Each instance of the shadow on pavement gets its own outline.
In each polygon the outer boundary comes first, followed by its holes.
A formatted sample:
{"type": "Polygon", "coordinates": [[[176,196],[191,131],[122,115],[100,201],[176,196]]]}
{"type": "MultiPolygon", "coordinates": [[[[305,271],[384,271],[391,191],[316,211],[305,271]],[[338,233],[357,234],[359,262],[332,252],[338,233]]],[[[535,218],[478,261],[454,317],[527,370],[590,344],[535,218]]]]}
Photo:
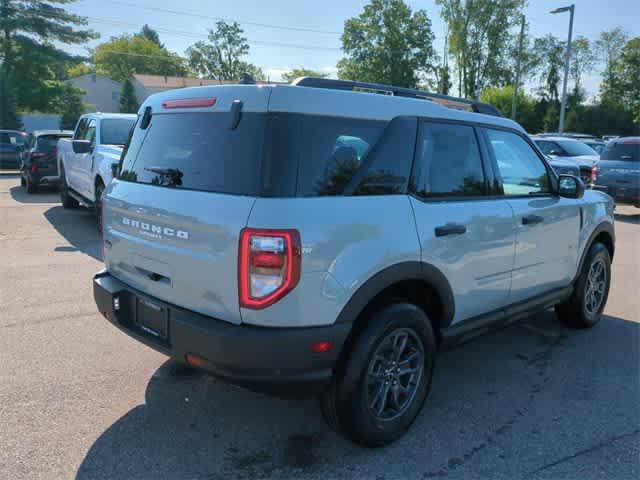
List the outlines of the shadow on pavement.
{"type": "Polygon", "coordinates": [[[24,204],[37,204],[57,202],[60,200],[57,187],[55,186],[45,186],[39,187],[35,193],[31,194],[27,193],[25,189],[18,184],[10,188],[9,193],[14,201],[24,204]]]}
{"type": "Polygon", "coordinates": [[[88,255],[98,260],[102,260],[102,253],[99,233],[97,232],[95,215],[90,211],[83,208],[69,209],[65,209],[61,206],[55,206],[45,211],[44,216],[60,235],[62,235],[71,246],[59,246],[55,248],[55,252],[68,252],[79,251],[88,255]]]}
{"type": "Polygon", "coordinates": [[[640,224],[640,209],[637,209],[639,213],[624,214],[615,212],[614,216],[616,222],[620,222],[634,224],[640,224]]]}
{"type": "Polygon", "coordinates": [[[573,457],[588,471],[611,472],[610,479],[637,475],[637,461],[620,457],[609,467],[589,464],[589,457],[579,458],[610,437],[630,435],[628,442],[637,443],[638,427],[637,395],[639,391],[638,358],[640,324],[608,316],[589,332],[564,329],[548,311],[525,325],[515,326],[439,355],[432,391],[419,418],[403,439],[386,448],[374,450],[358,448],[324,426],[315,400],[280,400],[256,394],[226,384],[204,374],[178,368],[169,360],[154,373],[147,386],[144,404],[134,408],[107,429],[92,445],[77,473],[77,479],[118,478],[309,478],[432,478],[453,475],[457,478],[507,478],[538,477],[575,478],[573,457]]]}

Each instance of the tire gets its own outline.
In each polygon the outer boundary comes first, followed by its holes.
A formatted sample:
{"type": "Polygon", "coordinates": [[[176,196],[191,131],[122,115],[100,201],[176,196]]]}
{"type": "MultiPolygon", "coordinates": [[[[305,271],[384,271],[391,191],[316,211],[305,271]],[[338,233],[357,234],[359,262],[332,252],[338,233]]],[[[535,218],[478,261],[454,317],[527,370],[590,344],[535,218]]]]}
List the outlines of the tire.
{"type": "Polygon", "coordinates": [[[583,329],[593,327],[600,319],[606,304],[610,287],[611,275],[611,260],[607,248],[601,243],[594,243],[589,249],[582,267],[580,274],[575,282],[574,289],[570,298],[564,302],[556,306],[555,310],[559,319],[572,328],[583,329]]]}
{"type": "Polygon", "coordinates": [[[31,194],[36,193],[37,189],[37,185],[32,182],[29,178],[28,175],[25,180],[25,188],[27,192],[27,193],[31,194]]]}
{"type": "Polygon", "coordinates": [[[103,215],[102,206],[102,196],[105,188],[102,182],[98,181],[95,187],[95,205],[96,223],[98,232],[102,234],[102,213],[103,215]]]}
{"type": "Polygon", "coordinates": [[[26,182],[24,176],[22,176],[21,175],[20,180],[21,187],[26,187],[26,182]]]}
{"type": "Polygon", "coordinates": [[[66,209],[73,209],[78,207],[78,202],[72,197],[68,194],[68,184],[67,184],[64,170],[61,166],[60,173],[60,182],[59,187],[60,195],[62,206],[66,209]]]}
{"type": "Polygon", "coordinates": [[[382,447],[398,439],[408,430],[420,411],[430,389],[435,358],[436,346],[434,334],[428,316],[417,306],[407,303],[396,303],[382,308],[375,313],[364,331],[358,336],[350,351],[343,370],[338,373],[331,386],[323,395],[321,402],[323,415],[331,428],[342,431],[350,440],[367,447],[382,447]]]}

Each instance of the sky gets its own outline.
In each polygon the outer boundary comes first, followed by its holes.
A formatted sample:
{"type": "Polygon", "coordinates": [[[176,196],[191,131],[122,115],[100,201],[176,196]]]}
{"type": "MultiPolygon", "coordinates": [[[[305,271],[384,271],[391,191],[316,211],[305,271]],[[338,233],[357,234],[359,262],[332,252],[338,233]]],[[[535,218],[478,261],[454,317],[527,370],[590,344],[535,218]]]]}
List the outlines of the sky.
{"type": "MultiPolygon", "coordinates": [[[[279,81],[281,74],[295,67],[307,67],[335,75],[337,61],[341,58],[340,37],[345,19],[358,15],[367,1],[363,0],[324,0],[320,1],[298,0],[204,0],[80,0],[67,6],[70,11],[88,17],[90,27],[101,34],[101,39],[91,42],[91,46],[123,33],[136,33],[145,22],[157,30],[162,41],[168,49],[182,56],[187,47],[199,40],[205,40],[208,29],[213,28],[217,19],[240,22],[250,45],[249,61],[262,68],[270,80],[279,81]]],[[[640,36],[640,0],[575,0],[574,37],[581,35],[594,40],[600,31],[620,26],[632,36],[640,36]]],[[[532,36],[536,37],[551,33],[564,39],[568,34],[569,13],[549,15],[551,9],[571,4],[562,0],[529,0],[525,12],[532,36]]],[[[425,9],[432,21],[432,28],[436,37],[435,47],[441,56],[446,29],[434,0],[405,0],[413,10],[425,9]]],[[[596,67],[583,82],[589,95],[594,95],[598,89],[601,67],[596,67]]],[[[85,53],[85,47],[73,46],[64,49],[77,54],[85,53]]]]}

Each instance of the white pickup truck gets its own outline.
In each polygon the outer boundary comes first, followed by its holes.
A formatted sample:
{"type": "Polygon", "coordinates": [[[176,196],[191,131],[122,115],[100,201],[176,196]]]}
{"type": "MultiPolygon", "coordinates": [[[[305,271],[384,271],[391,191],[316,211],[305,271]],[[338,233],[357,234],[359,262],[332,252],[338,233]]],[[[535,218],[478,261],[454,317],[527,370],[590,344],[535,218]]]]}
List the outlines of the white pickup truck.
{"type": "Polygon", "coordinates": [[[112,179],[113,165],[118,163],[123,148],[127,141],[129,133],[136,119],[136,115],[130,114],[116,114],[92,113],[81,116],[77,124],[72,138],[61,139],[58,143],[57,153],[58,169],[60,176],[60,190],[61,200],[64,208],[74,208],[81,204],[95,209],[98,228],[100,231],[102,221],[101,196],[105,188],[112,179]]]}

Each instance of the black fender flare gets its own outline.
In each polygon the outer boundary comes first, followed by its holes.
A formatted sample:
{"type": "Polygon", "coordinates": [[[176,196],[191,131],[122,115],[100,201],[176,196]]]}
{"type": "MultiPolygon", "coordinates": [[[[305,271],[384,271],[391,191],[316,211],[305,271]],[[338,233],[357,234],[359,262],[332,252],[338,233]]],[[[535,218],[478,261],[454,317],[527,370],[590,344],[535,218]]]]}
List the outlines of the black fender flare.
{"type": "MultiPolygon", "coordinates": [[[[612,223],[608,221],[603,221],[595,227],[589,237],[581,254],[576,273],[573,282],[575,282],[579,276],[582,270],[584,262],[588,253],[588,252],[596,237],[602,233],[607,233],[611,237],[612,243],[615,248],[615,232],[614,227],[612,223]]],[[[611,256],[613,260],[613,253],[611,256]]]]}
{"type": "Polygon", "coordinates": [[[361,285],[351,297],[341,311],[337,318],[336,323],[353,323],[358,316],[371,301],[376,296],[387,288],[396,283],[409,280],[421,280],[429,284],[439,295],[442,305],[442,318],[438,319],[439,327],[443,328],[449,325],[453,319],[455,312],[455,303],[452,289],[444,274],[437,268],[430,264],[418,261],[408,261],[392,265],[376,273],[361,285]]]}

